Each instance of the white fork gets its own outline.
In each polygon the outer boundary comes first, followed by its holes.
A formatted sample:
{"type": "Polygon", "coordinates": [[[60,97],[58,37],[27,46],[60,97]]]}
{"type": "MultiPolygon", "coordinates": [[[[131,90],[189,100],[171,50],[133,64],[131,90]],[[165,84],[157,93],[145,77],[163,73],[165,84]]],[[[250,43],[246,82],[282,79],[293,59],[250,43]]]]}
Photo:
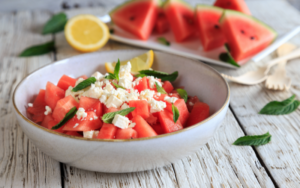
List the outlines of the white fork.
{"type": "MultiPolygon", "coordinates": [[[[288,61],[281,61],[283,62],[279,62],[273,74],[267,77],[267,79],[265,85],[268,89],[279,90],[288,90],[291,85],[291,80],[290,78],[286,76],[286,68],[285,70],[286,62],[288,61]]],[[[279,57],[287,54],[293,51],[296,47],[296,46],[290,43],[285,43],[277,49],[277,53],[279,57]]]]}

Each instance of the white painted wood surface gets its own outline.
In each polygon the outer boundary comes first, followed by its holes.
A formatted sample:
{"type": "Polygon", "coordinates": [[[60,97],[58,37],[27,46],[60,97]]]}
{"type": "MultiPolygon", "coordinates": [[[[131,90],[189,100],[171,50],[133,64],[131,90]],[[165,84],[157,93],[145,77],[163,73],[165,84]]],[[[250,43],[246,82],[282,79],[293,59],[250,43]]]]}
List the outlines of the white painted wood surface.
{"type": "MultiPolygon", "coordinates": [[[[293,78],[291,92],[275,92],[264,89],[263,85],[248,87],[231,84],[232,95],[231,108],[239,121],[235,119],[230,109],[223,124],[211,141],[192,155],[175,163],[164,167],[143,172],[123,174],[109,174],[86,171],[62,164],[62,172],[58,162],[40,152],[26,137],[17,124],[12,111],[11,100],[12,90],[23,77],[37,68],[51,62],[54,58],[52,54],[29,58],[20,58],[16,57],[25,47],[50,40],[52,36],[40,36],[41,27],[50,15],[46,12],[18,12],[14,14],[0,14],[0,124],[1,130],[0,138],[1,142],[0,147],[0,187],[146,187],[271,187],[299,187],[300,177],[299,167],[300,163],[299,140],[299,125],[300,115],[299,110],[291,115],[277,117],[257,115],[257,113],[263,105],[272,100],[281,100],[288,97],[294,92],[300,98],[299,60],[288,63],[288,75],[293,78]],[[248,135],[270,132],[273,136],[272,142],[267,145],[254,148],[249,146],[241,147],[231,145],[237,138],[244,135],[243,129],[248,135]]],[[[265,3],[255,0],[248,3],[254,15],[263,20],[282,32],[291,28],[300,22],[300,14],[283,1],[265,0],[265,3]]],[[[56,58],[61,59],[80,54],[71,48],[66,42],[62,33],[54,36],[57,46],[56,58]]],[[[214,67],[220,71],[230,74],[240,74],[256,67],[256,64],[249,64],[237,71],[228,70],[218,67],[214,67]]],[[[134,47],[110,41],[100,50],[126,49],[134,47]]],[[[70,16],[83,12],[104,14],[108,9],[99,8],[95,9],[67,11],[70,16]]],[[[292,40],[298,44],[299,37],[292,40]]]]}

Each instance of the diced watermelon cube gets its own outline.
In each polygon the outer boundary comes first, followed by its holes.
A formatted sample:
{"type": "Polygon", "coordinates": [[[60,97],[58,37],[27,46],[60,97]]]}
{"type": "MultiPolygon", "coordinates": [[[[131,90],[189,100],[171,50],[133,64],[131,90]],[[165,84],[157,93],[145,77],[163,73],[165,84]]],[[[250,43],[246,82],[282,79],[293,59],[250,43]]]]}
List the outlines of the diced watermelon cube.
{"type": "Polygon", "coordinates": [[[187,126],[191,126],[200,122],[204,120],[209,117],[209,107],[206,103],[198,102],[194,104],[194,106],[189,117],[187,122],[187,126]]]}
{"type": "Polygon", "coordinates": [[[87,111],[92,111],[96,112],[96,113],[98,117],[102,116],[103,112],[102,111],[102,106],[101,102],[97,99],[92,98],[83,96],[80,98],[79,105],[78,109],[79,108],[84,108],[86,112],[87,111]]]}
{"type": "MultiPolygon", "coordinates": [[[[182,125],[186,125],[185,124],[189,116],[189,112],[187,108],[187,106],[184,100],[185,99],[179,99],[174,103],[174,107],[175,105],[179,111],[180,117],[179,115],[179,120],[182,125]]],[[[170,112],[172,113],[172,104],[168,102],[166,102],[167,106],[165,109],[170,112]]]]}
{"type": "Polygon", "coordinates": [[[38,94],[33,103],[33,106],[27,108],[28,113],[31,114],[31,120],[35,122],[35,123],[39,123],[43,121],[45,116],[44,114],[45,110],[46,103],[45,100],[45,90],[41,89],[38,94]]]}
{"type": "Polygon", "coordinates": [[[129,101],[129,106],[131,107],[135,107],[135,110],[131,112],[133,117],[138,116],[138,115],[145,119],[147,119],[149,116],[150,115],[148,102],[144,100],[131,100],[133,101],[129,101]]]}
{"type": "Polygon", "coordinates": [[[152,125],[152,127],[158,135],[164,134],[165,133],[163,127],[159,124],[154,124],[156,125],[152,125]]]}
{"type": "Polygon", "coordinates": [[[157,124],[157,119],[159,118],[155,117],[151,112],[150,115],[147,119],[144,120],[146,120],[148,124],[152,125],[157,124]]]}
{"type": "Polygon", "coordinates": [[[53,117],[56,121],[60,122],[70,110],[74,107],[78,108],[78,102],[70,95],[66,97],[59,100],[56,105],[53,112],[53,117]]]}
{"type": "Polygon", "coordinates": [[[193,96],[195,97],[189,97],[186,104],[187,104],[187,109],[188,107],[189,112],[191,112],[194,106],[194,104],[197,104],[195,103],[200,102],[197,96],[193,96]]]}
{"type": "Polygon", "coordinates": [[[67,90],[69,87],[70,86],[74,87],[76,83],[77,80],[66,75],[63,75],[58,82],[57,86],[62,89],[65,90],[67,90]]]}
{"type": "Polygon", "coordinates": [[[117,128],[117,127],[112,124],[110,124],[104,123],[101,129],[100,130],[97,138],[100,139],[114,139],[116,134],[117,128]]]}
{"type": "Polygon", "coordinates": [[[158,118],[161,125],[165,133],[168,133],[183,129],[183,127],[179,119],[178,119],[176,123],[174,123],[173,118],[173,113],[169,112],[165,110],[166,111],[162,111],[158,112],[158,118]]]}
{"type": "Polygon", "coordinates": [[[49,121],[53,121],[54,120],[51,114],[47,115],[46,115],[42,123],[41,122],[41,126],[46,127],[44,128],[48,128],[49,121]]]}
{"type": "Polygon", "coordinates": [[[75,131],[69,131],[65,132],[65,134],[73,136],[82,137],[84,137],[82,135],[75,131]]]}
{"type": "Polygon", "coordinates": [[[121,129],[118,128],[116,132],[115,137],[117,139],[132,139],[137,138],[137,131],[131,128],[121,129]]]}
{"type": "Polygon", "coordinates": [[[149,124],[140,116],[135,116],[132,120],[132,122],[136,123],[135,127],[133,129],[137,131],[138,135],[138,138],[147,137],[157,136],[157,134],[149,124]]]}
{"type": "MultiPolygon", "coordinates": [[[[50,120],[48,123],[48,129],[52,130],[52,126],[53,127],[59,123],[60,122],[58,122],[54,120],[50,120]]],[[[54,131],[62,133],[64,133],[64,130],[63,129],[65,125],[62,126],[58,129],[52,131],[54,131]]]]}
{"type": "Polygon", "coordinates": [[[165,81],[162,86],[164,90],[168,93],[169,93],[174,90],[174,88],[172,84],[170,83],[172,82],[166,81],[165,81]]]}
{"type": "Polygon", "coordinates": [[[89,111],[85,113],[87,113],[87,117],[84,118],[79,120],[77,117],[78,116],[75,116],[66,123],[63,130],[66,131],[88,131],[100,129],[102,125],[102,121],[98,118],[94,118],[96,117],[96,113],[92,111],[89,111]]]}
{"type": "Polygon", "coordinates": [[[133,88],[139,91],[137,92],[140,92],[146,89],[148,89],[148,84],[147,79],[148,78],[144,77],[139,81],[139,83],[133,88]]]}
{"type": "Polygon", "coordinates": [[[65,91],[62,89],[56,86],[52,83],[51,82],[47,82],[45,96],[45,101],[48,106],[53,110],[55,108],[57,101],[63,98],[64,98],[65,94],[65,91]]]}

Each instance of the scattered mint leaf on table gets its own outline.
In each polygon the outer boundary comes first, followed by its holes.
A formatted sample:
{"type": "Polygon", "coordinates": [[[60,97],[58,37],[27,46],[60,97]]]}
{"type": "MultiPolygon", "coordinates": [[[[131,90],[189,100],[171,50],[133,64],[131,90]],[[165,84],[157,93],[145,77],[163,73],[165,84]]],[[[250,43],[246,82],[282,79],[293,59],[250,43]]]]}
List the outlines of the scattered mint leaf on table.
{"type": "Polygon", "coordinates": [[[55,42],[53,41],[48,42],[43,44],[33,46],[26,49],[18,56],[22,57],[25,57],[41,55],[51,52],[55,51],[55,42]]]}
{"type": "Polygon", "coordinates": [[[179,93],[179,94],[181,98],[183,98],[185,102],[187,102],[188,96],[187,92],[183,89],[179,88],[175,90],[179,93]]]}
{"type": "Polygon", "coordinates": [[[219,55],[219,59],[224,62],[228,63],[237,67],[240,67],[239,63],[238,65],[237,63],[233,58],[230,53],[228,44],[226,44],[224,45],[226,52],[222,53],[219,55]]]}
{"type": "Polygon", "coordinates": [[[85,80],[81,82],[71,90],[74,92],[78,92],[77,91],[87,88],[86,87],[92,86],[90,85],[96,82],[96,78],[95,77],[91,77],[89,78],[88,78],[85,80]]]}
{"type": "Polygon", "coordinates": [[[53,15],[47,22],[44,26],[42,33],[42,34],[46,35],[44,34],[56,33],[64,30],[64,28],[68,20],[66,14],[64,13],[60,13],[53,15]]]}
{"type": "Polygon", "coordinates": [[[165,88],[163,88],[159,85],[157,84],[159,83],[155,82],[157,91],[158,92],[162,94],[167,94],[167,92],[163,89],[165,88]]]}
{"type": "Polygon", "coordinates": [[[166,37],[161,37],[157,38],[158,42],[164,45],[169,46],[170,46],[170,42],[169,41],[164,38],[166,37]]]}
{"type": "Polygon", "coordinates": [[[77,112],[77,108],[75,107],[73,107],[73,108],[69,110],[69,111],[61,121],[56,125],[51,128],[53,130],[59,129],[60,127],[64,125],[64,124],[75,116],[77,112]]]}
{"type": "Polygon", "coordinates": [[[115,116],[115,115],[119,114],[120,115],[125,116],[134,110],[135,110],[135,107],[129,107],[131,108],[127,108],[122,110],[117,111],[104,114],[102,118],[103,122],[106,123],[111,124],[115,116]]]}
{"type": "Polygon", "coordinates": [[[266,144],[270,142],[271,140],[272,135],[268,134],[270,133],[268,132],[265,134],[261,135],[245,136],[238,138],[233,144],[233,145],[237,145],[252,146],[257,146],[266,144]]]}
{"type": "Polygon", "coordinates": [[[291,97],[283,101],[273,101],[264,106],[260,111],[259,114],[274,115],[281,115],[288,114],[293,112],[297,109],[300,104],[300,101],[296,100],[295,97],[297,96],[293,95],[291,97]]]}
{"type": "Polygon", "coordinates": [[[176,123],[180,115],[179,112],[178,108],[173,104],[172,105],[173,119],[174,123],[176,123]]]}

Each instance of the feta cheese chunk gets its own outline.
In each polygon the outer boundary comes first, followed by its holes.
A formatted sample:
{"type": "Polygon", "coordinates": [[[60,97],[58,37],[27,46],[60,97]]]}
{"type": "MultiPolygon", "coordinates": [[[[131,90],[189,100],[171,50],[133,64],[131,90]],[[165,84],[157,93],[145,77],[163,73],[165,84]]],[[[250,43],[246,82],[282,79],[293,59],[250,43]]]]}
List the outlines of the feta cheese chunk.
{"type": "Polygon", "coordinates": [[[76,92],[74,92],[72,91],[73,87],[72,86],[68,86],[70,87],[66,90],[65,94],[65,98],[66,97],[70,95],[73,96],[74,100],[75,99],[78,103],[80,98],[84,92],[84,90],[80,90],[76,92]]]}
{"type": "Polygon", "coordinates": [[[175,103],[178,98],[174,97],[171,97],[167,96],[163,99],[166,101],[170,103],[175,103]]]}
{"type": "Polygon", "coordinates": [[[76,123],[73,127],[74,128],[76,128],[79,124],[80,123],[76,123]]]}
{"type": "Polygon", "coordinates": [[[138,90],[134,90],[132,89],[131,88],[130,93],[127,94],[126,99],[127,97],[126,101],[128,102],[132,100],[138,100],[139,99],[139,95],[138,90]]]}
{"type": "Polygon", "coordinates": [[[153,77],[155,76],[147,76],[147,77],[149,81],[150,88],[155,88],[153,87],[157,84],[154,83],[156,83],[160,86],[162,86],[161,82],[160,82],[155,78],[153,77]]]}
{"type": "Polygon", "coordinates": [[[107,92],[111,92],[115,90],[113,86],[112,86],[110,82],[108,82],[107,84],[106,82],[106,86],[102,89],[105,90],[107,92]]]}
{"type": "Polygon", "coordinates": [[[47,115],[51,113],[52,113],[52,109],[48,106],[45,106],[45,110],[47,110],[43,113],[46,115],[47,115]]]}
{"type": "Polygon", "coordinates": [[[128,126],[128,128],[132,128],[135,127],[136,123],[135,123],[131,121],[130,122],[128,126]]]}
{"type": "Polygon", "coordinates": [[[83,131],[83,137],[86,138],[97,138],[97,137],[99,133],[99,131],[93,131],[95,130],[91,131],[83,131]]]}
{"type": "Polygon", "coordinates": [[[155,91],[147,89],[142,91],[141,92],[139,96],[139,97],[141,100],[145,100],[149,102],[148,103],[153,99],[153,95],[155,94],[155,91]]]}
{"type": "Polygon", "coordinates": [[[114,95],[111,95],[107,100],[105,104],[107,107],[108,108],[112,107],[117,108],[118,108],[122,105],[123,101],[119,99],[119,98],[114,95]]]}
{"type": "Polygon", "coordinates": [[[127,77],[123,77],[119,78],[119,85],[127,89],[130,89],[132,86],[132,81],[131,80],[126,78],[127,77]]]}
{"type": "Polygon", "coordinates": [[[86,113],[84,108],[79,108],[76,114],[77,115],[77,119],[79,120],[84,118],[87,117],[87,113],[86,113]]]}
{"type": "Polygon", "coordinates": [[[97,78],[95,79],[99,81],[102,77],[103,79],[104,75],[97,71],[90,76],[95,78],[97,78]]]}
{"type": "Polygon", "coordinates": [[[92,98],[99,99],[101,96],[103,92],[103,89],[100,87],[96,87],[95,84],[91,84],[90,88],[87,90],[83,92],[81,96],[84,96],[92,98]]]}
{"type": "Polygon", "coordinates": [[[125,103],[121,106],[121,110],[126,109],[130,107],[127,103],[125,103]]]}
{"type": "Polygon", "coordinates": [[[162,101],[157,101],[154,99],[152,99],[149,104],[150,104],[151,108],[150,109],[150,113],[153,113],[161,111],[165,108],[166,108],[166,103],[162,101]]]}
{"type": "Polygon", "coordinates": [[[120,129],[124,129],[128,128],[128,126],[130,122],[130,120],[126,117],[118,114],[116,115],[115,116],[112,123],[117,127],[122,128],[120,129]]]}
{"type": "Polygon", "coordinates": [[[33,107],[33,104],[32,103],[28,103],[28,107],[33,107]]]}

